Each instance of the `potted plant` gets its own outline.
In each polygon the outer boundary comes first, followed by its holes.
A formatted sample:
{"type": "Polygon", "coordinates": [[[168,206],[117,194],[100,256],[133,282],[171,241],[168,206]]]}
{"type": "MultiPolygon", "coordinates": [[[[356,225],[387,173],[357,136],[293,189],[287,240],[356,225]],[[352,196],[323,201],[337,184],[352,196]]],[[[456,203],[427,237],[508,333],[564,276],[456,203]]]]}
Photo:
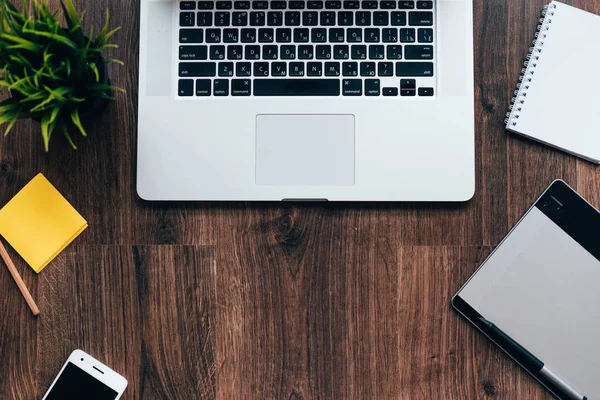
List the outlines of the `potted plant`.
{"type": "Polygon", "coordinates": [[[0,0],[0,87],[9,91],[10,97],[0,103],[0,124],[7,124],[5,135],[9,133],[18,120],[31,119],[39,122],[45,151],[48,152],[51,135],[57,130],[61,131],[72,147],[77,148],[70,132],[75,131],[86,137],[85,123],[102,112],[112,97],[113,91],[122,89],[111,86],[106,67],[111,63],[123,64],[120,60],[103,58],[103,50],[118,47],[108,41],[119,28],[109,30],[109,18],[107,10],[106,24],[94,38],[93,31],[87,37],[84,33],[81,18],[77,13],[71,0],[60,0],[67,27],[61,26],[57,14],[50,11],[46,0],[33,0],[31,5],[28,0],[23,0],[22,11],[18,10],[10,0],[0,0]]]}

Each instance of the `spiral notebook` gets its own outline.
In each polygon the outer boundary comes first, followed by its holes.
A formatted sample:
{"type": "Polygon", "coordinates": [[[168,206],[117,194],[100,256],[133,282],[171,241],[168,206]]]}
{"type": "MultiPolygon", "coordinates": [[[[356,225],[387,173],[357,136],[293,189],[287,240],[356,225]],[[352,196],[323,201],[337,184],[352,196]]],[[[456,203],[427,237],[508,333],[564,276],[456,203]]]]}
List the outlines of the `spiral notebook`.
{"type": "Polygon", "coordinates": [[[595,15],[553,0],[543,11],[537,30],[536,37],[527,57],[506,121],[506,129],[510,131],[538,141],[596,163],[600,163],[600,55],[598,44],[600,36],[600,16],[595,15]]]}

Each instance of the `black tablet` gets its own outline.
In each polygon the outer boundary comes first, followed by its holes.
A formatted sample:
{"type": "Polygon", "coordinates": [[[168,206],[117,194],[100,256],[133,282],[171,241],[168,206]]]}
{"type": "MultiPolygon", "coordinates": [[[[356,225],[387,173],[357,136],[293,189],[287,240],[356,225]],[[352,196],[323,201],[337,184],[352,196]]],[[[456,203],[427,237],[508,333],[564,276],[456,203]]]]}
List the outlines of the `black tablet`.
{"type": "Polygon", "coordinates": [[[563,181],[555,181],[525,214],[507,236],[478,269],[452,300],[453,307],[558,397],[566,399],[600,399],[600,307],[600,213],[563,181]]]}

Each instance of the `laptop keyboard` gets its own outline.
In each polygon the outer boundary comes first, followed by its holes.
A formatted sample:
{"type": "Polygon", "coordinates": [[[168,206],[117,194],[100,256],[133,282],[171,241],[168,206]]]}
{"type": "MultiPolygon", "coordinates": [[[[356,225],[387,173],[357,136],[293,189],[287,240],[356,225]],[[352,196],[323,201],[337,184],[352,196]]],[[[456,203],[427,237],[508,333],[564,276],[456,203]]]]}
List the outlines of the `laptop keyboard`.
{"type": "Polygon", "coordinates": [[[434,1],[379,1],[179,1],[179,38],[178,97],[270,96],[383,96],[434,97],[434,62],[435,18],[434,1]]]}

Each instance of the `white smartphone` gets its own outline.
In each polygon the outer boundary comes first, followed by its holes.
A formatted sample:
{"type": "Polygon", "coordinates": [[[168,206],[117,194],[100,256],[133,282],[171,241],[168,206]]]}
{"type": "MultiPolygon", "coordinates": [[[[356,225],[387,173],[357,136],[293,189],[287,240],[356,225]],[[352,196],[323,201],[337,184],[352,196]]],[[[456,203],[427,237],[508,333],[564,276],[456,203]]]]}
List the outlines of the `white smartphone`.
{"type": "Polygon", "coordinates": [[[43,398],[43,400],[115,400],[119,399],[125,390],[128,383],[125,378],[109,368],[81,350],[75,350],[69,357],[56,378],[43,398]]]}

